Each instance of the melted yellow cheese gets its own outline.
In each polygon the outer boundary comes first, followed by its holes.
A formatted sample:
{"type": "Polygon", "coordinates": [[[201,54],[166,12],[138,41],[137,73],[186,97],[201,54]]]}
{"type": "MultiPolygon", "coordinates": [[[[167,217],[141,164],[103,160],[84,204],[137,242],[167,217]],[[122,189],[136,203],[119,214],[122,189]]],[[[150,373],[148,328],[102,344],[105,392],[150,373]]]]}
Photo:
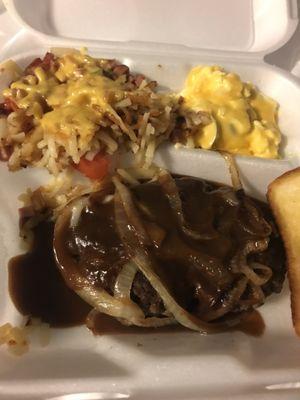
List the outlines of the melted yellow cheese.
{"type": "MultiPolygon", "coordinates": [[[[91,138],[99,128],[99,123],[104,114],[111,116],[120,123],[121,128],[126,131],[124,124],[114,109],[116,103],[123,100],[128,96],[121,82],[115,81],[104,76],[102,72],[103,61],[89,56],[83,52],[73,51],[64,54],[56,60],[58,67],[55,72],[47,71],[40,67],[35,68],[33,75],[23,76],[11,84],[10,88],[3,91],[3,96],[12,98],[20,108],[25,109],[28,115],[33,115],[35,126],[43,129],[45,136],[52,136],[66,146],[68,146],[68,140],[74,136],[78,137],[81,149],[90,142],[91,138]]],[[[277,102],[265,96],[250,84],[242,82],[238,75],[226,72],[218,66],[205,66],[192,69],[188,75],[184,89],[181,94],[185,98],[184,107],[199,111],[204,111],[209,114],[210,123],[199,128],[194,137],[195,146],[207,149],[218,149],[236,153],[271,158],[277,158],[281,135],[277,125],[277,102]]],[[[161,96],[159,102],[168,104],[172,99],[172,95],[161,96]]]]}
{"type": "Polygon", "coordinates": [[[126,93],[119,83],[102,75],[102,70],[97,60],[85,54],[78,52],[73,52],[58,58],[59,68],[54,75],[38,67],[34,71],[34,75],[28,75],[12,83],[9,89],[4,90],[3,95],[13,98],[19,108],[26,109],[28,114],[35,116],[35,123],[39,122],[44,131],[45,136],[52,136],[63,145],[68,146],[69,139],[74,135],[79,137],[79,147],[82,148],[89,143],[92,137],[99,128],[98,124],[103,114],[107,113],[119,118],[113,108],[114,103],[125,99],[126,93]],[[43,108],[50,108],[51,111],[43,112],[43,108]]]}
{"type": "Polygon", "coordinates": [[[41,67],[37,67],[34,72],[34,75],[30,75],[22,78],[12,83],[9,89],[5,89],[3,92],[4,97],[12,97],[17,104],[19,108],[25,109],[29,111],[33,115],[37,118],[41,118],[43,113],[42,112],[40,104],[42,100],[46,99],[47,97],[52,91],[59,83],[57,79],[53,76],[49,76],[41,67]]]}
{"type": "Polygon", "coordinates": [[[78,144],[80,150],[84,148],[85,144],[89,142],[97,129],[97,122],[99,118],[91,108],[74,105],[65,105],[67,106],[60,107],[44,115],[41,121],[41,125],[44,131],[46,137],[49,135],[55,138],[57,142],[67,147],[72,137],[79,137],[78,144]]]}
{"type": "Polygon", "coordinates": [[[79,51],[73,51],[75,52],[68,53],[59,58],[58,62],[59,64],[58,70],[56,71],[55,76],[62,82],[68,79],[92,73],[97,73],[101,71],[99,64],[99,60],[79,51]]]}
{"type": "Polygon", "coordinates": [[[117,82],[105,77],[101,75],[93,75],[88,73],[82,77],[81,77],[76,80],[70,79],[65,83],[56,86],[47,97],[47,102],[50,107],[59,107],[63,105],[88,106],[99,106],[98,111],[104,112],[111,109],[110,105],[115,103],[123,99],[125,94],[121,87],[117,82]]]}
{"type": "Polygon", "coordinates": [[[277,123],[278,106],[276,102],[261,93],[250,84],[243,83],[238,75],[226,72],[219,66],[199,66],[191,70],[187,78],[184,89],[181,94],[185,100],[185,107],[198,111],[205,111],[210,114],[212,123],[201,128],[194,137],[195,145],[202,148],[222,150],[237,154],[251,155],[268,158],[277,158],[281,135],[277,123]]]}

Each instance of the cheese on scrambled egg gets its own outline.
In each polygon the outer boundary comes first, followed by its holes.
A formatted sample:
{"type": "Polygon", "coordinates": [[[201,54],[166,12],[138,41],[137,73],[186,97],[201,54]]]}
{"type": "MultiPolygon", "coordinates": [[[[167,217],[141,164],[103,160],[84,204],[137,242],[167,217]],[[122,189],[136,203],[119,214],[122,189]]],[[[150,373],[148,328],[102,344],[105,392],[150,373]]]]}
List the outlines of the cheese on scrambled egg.
{"type": "Polygon", "coordinates": [[[278,105],[274,100],[262,94],[251,84],[242,82],[239,76],[233,73],[228,73],[219,66],[199,66],[192,69],[188,76],[182,94],[185,106],[195,111],[206,111],[210,116],[212,122],[204,126],[194,136],[195,146],[207,149],[213,149],[227,151],[234,154],[239,154],[270,158],[278,158],[278,148],[282,137],[277,124],[278,105]]]}

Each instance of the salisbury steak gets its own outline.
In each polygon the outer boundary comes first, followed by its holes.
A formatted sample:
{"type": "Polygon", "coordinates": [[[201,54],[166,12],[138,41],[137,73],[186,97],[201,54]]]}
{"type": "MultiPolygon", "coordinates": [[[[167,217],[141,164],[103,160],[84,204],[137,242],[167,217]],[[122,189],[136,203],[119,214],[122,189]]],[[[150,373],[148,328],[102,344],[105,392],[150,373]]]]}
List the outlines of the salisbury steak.
{"type": "Polygon", "coordinates": [[[90,195],[81,207],[75,224],[70,224],[70,218],[61,223],[56,235],[55,248],[58,265],[67,283],[80,294],[81,289],[93,291],[93,301],[83,293],[83,298],[102,311],[116,316],[125,322],[131,323],[121,309],[126,304],[133,303],[146,320],[152,317],[173,318],[176,313],[165,298],[171,298],[174,304],[189,315],[191,319],[197,318],[205,323],[230,323],[244,313],[262,304],[266,296],[281,289],[285,274],[283,246],[270,211],[266,205],[245,195],[243,191],[236,192],[230,187],[198,179],[181,176],[167,176],[166,180],[145,182],[125,191],[121,196],[112,189],[90,195]],[[110,302],[109,306],[103,306],[103,299],[97,303],[97,289],[110,302]],[[139,265],[137,253],[147,260],[148,265],[139,265]],[[122,306],[114,301],[125,299],[126,291],[130,293],[122,306]]]}

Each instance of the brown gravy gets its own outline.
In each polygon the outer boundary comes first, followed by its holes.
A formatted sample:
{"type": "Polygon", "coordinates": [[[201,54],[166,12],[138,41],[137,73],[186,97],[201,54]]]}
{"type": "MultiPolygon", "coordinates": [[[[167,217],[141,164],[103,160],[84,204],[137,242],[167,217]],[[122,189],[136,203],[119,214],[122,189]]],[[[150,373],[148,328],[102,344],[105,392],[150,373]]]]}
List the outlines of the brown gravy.
{"type": "Polygon", "coordinates": [[[257,337],[262,336],[265,330],[265,324],[263,319],[260,313],[256,310],[255,310],[244,319],[235,327],[232,329],[235,330],[240,331],[251,336],[257,337]]]}
{"type": "MultiPolygon", "coordinates": [[[[134,326],[128,326],[122,325],[119,321],[114,318],[98,312],[93,318],[92,323],[87,324],[89,328],[95,335],[120,334],[160,334],[182,332],[198,333],[180,325],[175,325],[157,328],[146,328],[134,326]]],[[[265,330],[265,323],[260,313],[256,310],[244,318],[239,324],[228,330],[229,331],[239,331],[251,336],[258,337],[262,336],[265,330]]]]}
{"type": "MultiPolygon", "coordinates": [[[[249,312],[261,304],[266,296],[281,287],[284,271],[282,243],[271,227],[272,219],[268,212],[268,207],[240,192],[235,194],[232,188],[199,179],[181,176],[173,179],[179,192],[187,225],[206,239],[196,240],[183,230],[160,182],[146,182],[131,188],[132,200],[136,208],[136,212],[148,235],[147,251],[151,258],[151,267],[170,292],[179,305],[201,320],[214,320],[216,314],[223,316],[222,323],[234,318],[243,311],[249,312]],[[262,289],[248,285],[231,305],[228,299],[237,292],[233,290],[242,276],[233,271],[231,263],[234,257],[237,263],[242,263],[243,253],[248,247],[252,247],[247,262],[254,262],[267,265],[272,269],[271,276],[262,289]],[[265,247],[266,238],[270,244],[265,247]]],[[[73,285],[74,290],[80,289],[81,281],[73,278],[80,274],[92,287],[100,287],[113,294],[116,279],[121,269],[131,259],[130,255],[137,244],[126,246],[126,242],[130,241],[130,229],[125,233],[122,240],[119,230],[114,200],[103,202],[104,197],[102,191],[90,196],[88,203],[81,213],[76,226],[70,228],[70,214],[68,209],[56,232],[54,244],[57,259],[66,281],[73,285]]],[[[146,316],[162,316],[164,307],[160,298],[148,281],[143,280],[143,273],[135,276],[131,289],[131,297],[143,310],[146,316]]]]}
{"type": "Polygon", "coordinates": [[[34,242],[31,249],[27,253],[15,257],[11,259],[8,266],[9,272],[9,289],[11,297],[16,307],[20,313],[24,315],[38,318],[54,327],[70,326],[84,323],[87,315],[92,308],[77,295],[77,294],[67,287],[61,275],[56,266],[54,258],[52,245],[54,224],[47,222],[42,222],[34,229],[34,242]]]}
{"type": "MultiPolygon", "coordinates": [[[[9,263],[9,288],[12,299],[17,309],[24,315],[38,318],[54,327],[63,327],[77,325],[85,323],[91,307],[80,298],[77,294],[67,287],[56,265],[53,253],[53,234],[54,224],[49,222],[42,222],[35,228],[32,248],[25,254],[12,258],[9,263]]],[[[92,326],[88,323],[89,328],[96,334],[126,334],[165,333],[187,331],[183,326],[172,326],[161,328],[150,328],[127,327],[122,325],[115,319],[99,313],[93,320],[92,326]]],[[[232,328],[254,336],[260,336],[264,331],[264,321],[258,312],[254,311],[237,326],[232,328]]]]}

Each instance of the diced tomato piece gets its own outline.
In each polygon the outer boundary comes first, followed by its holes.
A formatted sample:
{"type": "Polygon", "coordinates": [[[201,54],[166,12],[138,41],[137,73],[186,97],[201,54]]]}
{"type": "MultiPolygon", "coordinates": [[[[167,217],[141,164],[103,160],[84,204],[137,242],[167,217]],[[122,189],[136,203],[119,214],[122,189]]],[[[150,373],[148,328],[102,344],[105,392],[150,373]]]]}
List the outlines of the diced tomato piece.
{"type": "Polygon", "coordinates": [[[13,100],[10,98],[5,98],[4,104],[7,111],[14,111],[18,110],[18,107],[14,100],[13,100]]]}
{"type": "Polygon", "coordinates": [[[40,58],[35,58],[25,69],[25,73],[26,75],[31,74],[33,74],[34,69],[41,65],[42,63],[42,59],[40,58]]]}
{"type": "Polygon", "coordinates": [[[110,163],[108,157],[102,154],[103,153],[98,153],[94,158],[94,159],[90,161],[83,157],[81,158],[79,163],[74,165],[74,167],[84,175],[89,178],[95,180],[100,180],[104,178],[108,173],[109,169],[109,165],[110,163]]]}
{"type": "Polygon", "coordinates": [[[48,71],[54,63],[55,57],[53,53],[47,52],[44,57],[43,59],[39,58],[34,59],[25,69],[25,74],[33,74],[35,68],[39,67],[39,66],[45,70],[46,71],[48,71]]]}
{"type": "Polygon", "coordinates": [[[41,65],[44,70],[49,70],[53,64],[54,63],[54,59],[55,57],[53,53],[47,52],[42,62],[42,65],[41,65]]]}
{"type": "Polygon", "coordinates": [[[13,147],[8,145],[4,146],[1,146],[0,149],[0,161],[8,161],[13,151],[13,147]]]}
{"type": "Polygon", "coordinates": [[[5,98],[4,102],[0,104],[0,113],[8,115],[9,114],[14,111],[18,110],[18,107],[16,103],[10,98],[5,98]]]}

